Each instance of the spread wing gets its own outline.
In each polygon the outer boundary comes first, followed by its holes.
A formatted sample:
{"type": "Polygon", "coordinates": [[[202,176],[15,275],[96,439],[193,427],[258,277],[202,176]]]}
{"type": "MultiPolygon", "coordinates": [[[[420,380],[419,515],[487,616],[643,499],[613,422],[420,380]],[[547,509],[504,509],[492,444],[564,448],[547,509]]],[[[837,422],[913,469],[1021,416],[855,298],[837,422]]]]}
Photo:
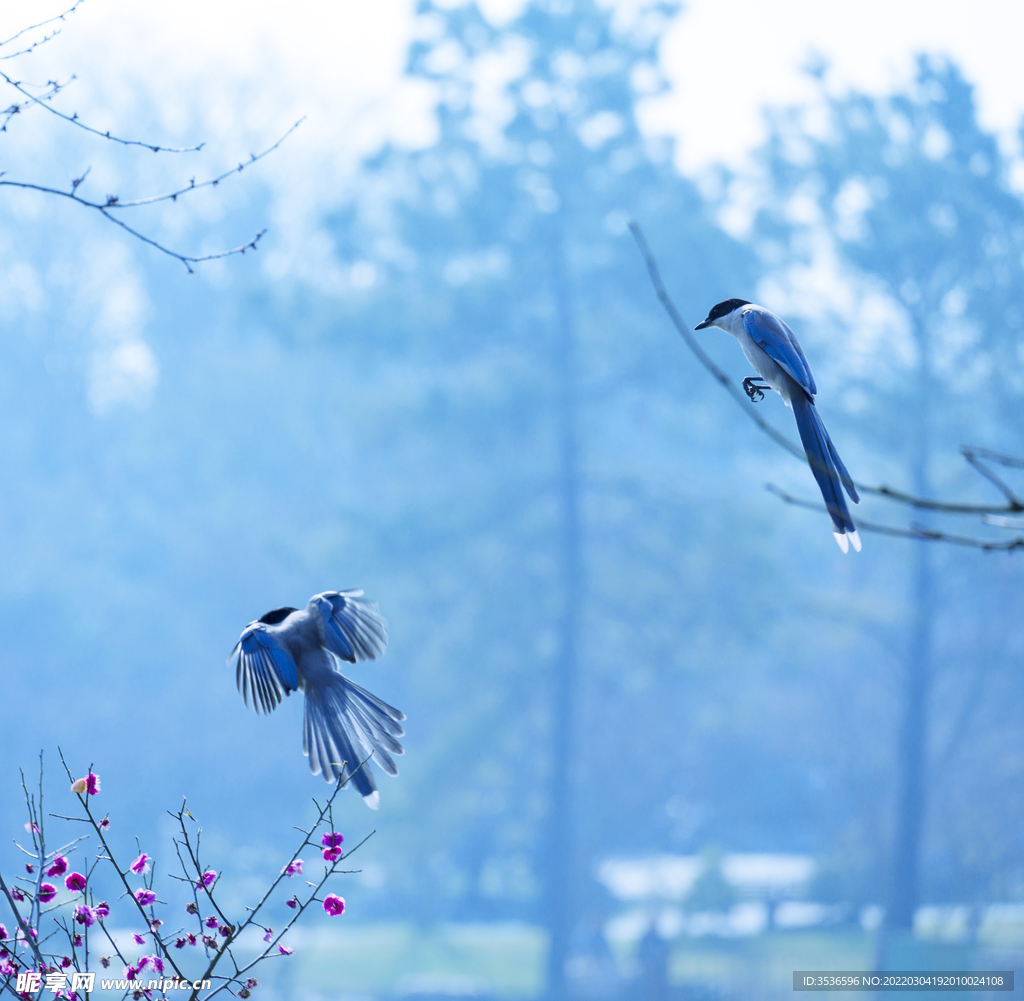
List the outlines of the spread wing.
{"type": "Polygon", "coordinates": [[[247,705],[251,691],[254,710],[269,713],[280,703],[283,697],[298,687],[297,667],[292,657],[269,631],[266,624],[255,621],[245,629],[228,660],[229,665],[234,664],[236,669],[236,683],[247,705]]]}
{"type": "Polygon", "coordinates": [[[377,603],[364,599],[362,590],[328,591],[314,596],[311,600],[322,616],[325,629],[327,648],[340,659],[350,662],[379,658],[385,652],[388,640],[388,623],[379,613],[377,603]]]}
{"type": "Polygon", "coordinates": [[[742,315],[745,329],[752,339],[798,383],[809,395],[814,396],[817,391],[813,376],[803,352],[795,335],[785,322],[770,311],[757,307],[746,310],[742,315]]]}

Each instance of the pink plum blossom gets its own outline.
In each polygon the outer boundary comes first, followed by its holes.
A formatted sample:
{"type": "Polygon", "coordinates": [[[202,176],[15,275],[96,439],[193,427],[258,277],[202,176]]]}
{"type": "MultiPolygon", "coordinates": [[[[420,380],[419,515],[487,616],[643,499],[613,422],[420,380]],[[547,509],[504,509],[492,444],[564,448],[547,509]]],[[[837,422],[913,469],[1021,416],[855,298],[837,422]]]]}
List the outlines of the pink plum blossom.
{"type": "Polygon", "coordinates": [[[154,891],[141,887],[136,890],[134,895],[139,904],[146,906],[153,904],[156,900],[156,895],[154,891]]]}
{"type": "Polygon", "coordinates": [[[324,910],[331,916],[338,916],[345,912],[345,903],[344,898],[334,894],[329,894],[324,898],[323,905],[324,910]]]}
{"type": "Polygon", "coordinates": [[[109,829],[110,825],[109,815],[106,815],[103,819],[99,821],[97,826],[102,830],[105,831],[109,829]]]}
{"type": "Polygon", "coordinates": [[[290,955],[294,953],[294,949],[279,943],[279,946],[278,946],[280,954],[285,955],[290,955]]]}
{"type": "Polygon", "coordinates": [[[124,972],[124,977],[128,980],[132,980],[136,979],[137,968],[129,965],[125,967],[124,972]]]}
{"type": "Polygon", "coordinates": [[[293,895],[286,903],[289,908],[294,909],[298,906],[298,901],[297,897],[293,895]]]}
{"type": "Polygon", "coordinates": [[[43,882],[40,887],[38,898],[41,903],[46,903],[52,900],[56,895],[56,887],[52,884],[43,882]]]}
{"type": "Polygon", "coordinates": [[[27,873],[29,874],[33,874],[34,872],[34,866],[31,864],[26,864],[25,867],[27,873]]]}
{"type": "Polygon", "coordinates": [[[158,918],[154,918],[150,923],[150,928],[152,932],[156,933],[159,928],[163,924],[162,920],[158,918]]]}
{"type": "Polygon", "coordinates": [[[219,920],[216,916],[212,915],[206,919],[204,923],[207,928],[217,928],[219,924],[219,920]]]}
{"type": "Polygon", "coordinates": [[[79,905],[75,907],[74,916],[76,922],[89,928],[95,921],[95,913],[92,908],[86,905],[79,905]]]}
{"type": "Polygon", "coordinates": [[[29,821],[24,824],[24,829],[29,833],[39,833],[39,827],[34,822],[29,821]]]}
{"type": "Polygon", "coordinates": [[[5,940],[8,936],[6,927],[2,924],[0,924],[0,940],[5,940]]]}
{"type": "Polygon", "coordinates": [[[145,939],[142,935],[138,933],[134,933],[133,936],[135,943],[139,945],[145,945],[145,939]]]}
{"type": "Polygon", "coordinates": [[[341,845],[344,839],[342,834],[337,832],[332,832],[322,835],[321,844],[325,846],[323,857],[324,861],[334,862],[342,857],[342,852],[341,845]]]}
{"type": "Polygon", "coordinates": [[[13,886],[10,891],[11,895],[14,900],[20,902],[25,900],[25,896],[22,890],[17,886],[13,886]]]}
{"type": "Polygon", "coordinates": [[[145,853],[141,853],[130,866],[130,870],[137,875],[142,875],[148,873],[151,867],[149,863],[150,857],[145,853]]]}
{"type": "Polygon", "coordinates": [[[272,941],[273,937],[273,932],[272,928],[267,928],[264,937],[263,935],[263,940],[268,943],[272,941]]]}
{"type": "Polygon", "coordinates": [[[75,892],[85,891],[86,886],[86,877],[77,872],[71,872],[65,879],[65,885],[68,890],[75,892]]]}
{"type": "Polygon", "coordinates": [[[101,920],[109,916],[110,911],[109,904],[105,901],[101,901],[94,909],[95,917],[101,920]]]}
{"type": "Polygon", "coordinates": [[[86,777],[78,779],[71,785],[71,792],[81,795],[86,793],[91,796],[97,794],[100,790],[100,779],[97,774],[90,772],[86,777]]]}
{"type": "Polygon", "coordinates": [[[295,859],[282,869],[282,873],[287,875],[290,878],[296,875],[302,875],[304,863],[302,859],[295,859]]]}
{"type": "Polygon", "coordinates": [[[70,957],[64,956],[61,962],[61,968],[66,969],[71,965],[72,961],[70,957]]]}
{"type": "Polygon", "coordinates": [[[7,976],[12,976],[16,973],[16,969],[10,959],[4,959],[0,964],[0,975],[7,976]]]}
{"type": "Polygon", "coordinates": [[[67,858],[57,853],[52,860],[50,867],[46,871],[47,877],[57,877],[61,876],[67,871],[68,867],[67,858]]]}

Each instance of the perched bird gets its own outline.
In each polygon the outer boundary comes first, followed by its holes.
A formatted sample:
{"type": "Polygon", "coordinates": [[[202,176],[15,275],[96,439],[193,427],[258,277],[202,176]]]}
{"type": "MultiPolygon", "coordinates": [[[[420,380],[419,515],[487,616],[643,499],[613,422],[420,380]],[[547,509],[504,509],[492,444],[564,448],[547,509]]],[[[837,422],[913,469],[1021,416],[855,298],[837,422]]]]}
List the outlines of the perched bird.
{"type": "Polygon", "coordinates": [[[819,486],[833,525],[833,533],[842,552],[847,553],[850,544],[857,551],[861,551],[861,543],[843,494],[843,486],[854,503],[859,503],[859,497],[852,479],[834,447],[815,405],[816,385],[809,366],[795,334],[784,321],[767,309],[742,299],[734,298],[716,304],[703,322],[696,326],[697,331],[714,325],[733,335],[739,343],[745,356],[759,374],[760,380],[750,377],[744,379],[743,387],[753,403],[763,399],[765,388],[774,389],[793,410],[801,440],[813,474],[819,486]]]}
{"type": "Polygon", "coordinates": [[[235,666],[237,685],[247,705],[251,692],[254,710],[269,713],[296,688],[304,692],[303,753],[308,756],[312,774],[322,774],[328,783],[347,775],[370,808],[377,809],[380,797],[367,759],[372,758],[387,774],[398,775],[393,756],[405,753],[397,739],[405,734],[400,723],[406,716],[341,674],[338,661],[356,662],[381,657],[388,643],[388,622],[379,614],[377,604],[363,599],[363,590],[327,591],[313,596],[303,611],[286,606],[269,612],[247,625],[227,662],[235,666]]]}

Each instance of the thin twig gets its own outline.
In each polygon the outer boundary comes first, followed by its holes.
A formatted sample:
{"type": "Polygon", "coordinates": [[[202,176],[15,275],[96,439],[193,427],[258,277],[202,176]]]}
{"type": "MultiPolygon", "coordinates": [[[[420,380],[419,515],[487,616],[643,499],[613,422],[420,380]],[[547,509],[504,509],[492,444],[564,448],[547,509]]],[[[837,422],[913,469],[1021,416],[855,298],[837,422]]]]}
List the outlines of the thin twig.
{"type": "MultiPolygon", "coordinates": [[[[249,160],[245,161],[213,178],[197,183],[193,178],[189,185],[161,195],[127,201],[109,198],[102,207],[112,209],[133,208],[169,200],[174,201],[179,197],[208,186],[217,186],[222,181],[240,172],[259,161],[277,149],[305,120],[307,116],[303,116],[290,127],[275,143],[258,154],[250,154],[249,160]]],[[[94,203],[90,203],[94,207],[100,207],[94,203]]]]}
{"type": "Polygon", "coordinates": [[[195,272],[191,265],[245,253],[248,249],[256,250],[258,242],[266,234],[266,229],[260,231],[248,242],[227,250],[200,256],[187,255],[173,250],[128,225],[110,214],[109,209],[115,206],[93,202],[78,197],[75,193],[32,183],[0,180],[0,186],[11,186],[65,197],[82,206],[98,210],[107,220],[123,229],[134,237],[182,263],[190,274],[195,272]]]}
{"type": "Polygon", "coordinates": [[[85,124],[76,113],[69,115],[52,106],[48,99],[44,100],[27,89],[21,81],[15,80],[0,70],[0,78],[34,104],[39,106],[66,122],[94,135],[124,146],[134,146],[148,149],[155,153],[161,152],[180,153],[198,152],[205,146],[204,142],[192,147],[180,148],[165,147],[158,144],[137,140],[125,139],[112,134],[109,130],[104,131],[85,124]]]}
{"type": "MultiPolygon", "coordinates": [[[[1024,549],[1024,535],[1007,540],[988,540],[939,531],[926,526],[912,523],[911,527],[906,529],[857,519],[855,523],[857,529],[891,536],[948,543],[975,548],[985,551],[1003,551],[1010,552],[1019,548],[1024,549]]],[[[773,484],[766,484],[766,489],[788,504],[818,511],[827,511],[823,504],[794,497],[773,484]]]]}
{"type": "Polygon", "coordinates": [[[75,0],[72,6],[60,14],[24,28],[0,43],[0,48],[4,47],[23,35],[27,33],[55,22],[56,21],[62,21],[79,7],[84,0],[75,0]]]}
{"type": "Polygon", "coordinates": [[[154,204],[168,200],[173,201],[201,188],[218,186],[221,182],[258,162],[277,149],[305,120],[305,116],[297,121],[273,144],[258,154],[250,154],[250,159],[210,179],[197,183],[193,180],[189,185],[161,195],[127,201],[123,201],[115,196],[108,196],[104,202],[92,201],[78,195],[78,189],[88,174],[88,169],[79,177],[72,180],[70,192],[41,184],[0,179],[0,186],[9,186],[58,196],[69,199],[81,205],[98,211],[107,219],[141,241],[184,264],[189,273],[194,273],[191,265],[219,259],[257,249],[257,244],[266,233],[265,229],[258,232],[252,240],[228,250],[200,256],[188,255],[175,251],[137,230],[111,214],[116,210],[154,204]]]}

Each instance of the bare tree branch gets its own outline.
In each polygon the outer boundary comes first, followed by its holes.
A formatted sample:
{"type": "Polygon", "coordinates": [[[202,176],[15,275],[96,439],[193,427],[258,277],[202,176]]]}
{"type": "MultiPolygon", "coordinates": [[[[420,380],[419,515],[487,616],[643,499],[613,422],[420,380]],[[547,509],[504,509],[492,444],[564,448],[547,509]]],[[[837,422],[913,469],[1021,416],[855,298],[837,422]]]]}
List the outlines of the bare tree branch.
{"type": "MultiPolygon", "coordinates": [[[[72,6],[60,14],[22,29],[4,41],[0,41],[0,49],[26,34],[37,29],[42,28],[57,21],[62,21],[79,7],[84,0],[75,0],[72,6]]],[[[26,49],[0,58],[7,59],[30,51],[59,33],[58,29],[26,49]]]]}
{"type": "MultiPolygon", "coordinates": [[[[305,115],[297,121],[272,145],[258,154],[250,154],[249,160],[244,161],[213,178],[197,183],[192,179],[188,185],[170,193],[127,201],[123,201],[115,196],[109,196],[103,208],[117,209],[130,208],[157,203],[168,200],[172,201],[193,191],[206,187],[216,187],[222,181],[243,171],[276,150],[305,120],[305,115]]],[[[72,182],[74,191],[84,177],[77,182],[72,182]]]]}
{"type": "Polygon", "coordinates": [[[186,255],[173,250],[137,230],[110,214],[110,210],[116,203],[96,203],[77,197],[73,188],[71,192],[27,182],[0,180],[0,186],[9,186],[38,191],[67,198],[83,206],[98,210],[107,220],[123,229],[136,238],[184,264],[189,273],[195,273],[191,265],[244,253],[250,249],[255,250],[266,230],[259,231],[251,241],[227,250],[202,256],[186,255]]]}
{"type": "MultiPolygon", "coordinates": [[[[109,193],[102,202],[80,197],[79,189],[89,175],[91,167],[70,182],[70,191],[39,183],[5,179],[5,172],[0,171],[0,187],[20,188],[62,197],[99,212],[109,221],[140,241],[181,262],[189,273],[194,273],[193,265],[255,250],[266,230],[260,230],[250,241],[222,251],[203,255],[191,255],[174,250],[114,216],[119,210],[172,201],[205,187],[215,187],[231,176],[240,173],[277,149],[304,120],[305,116],[292,125],[274,144],[214,177],[197,183],[194,177],[184,186],[163,194],[127,200],[109,193]]],[[[11,119],[29,107],[40,106],[62,120],[89,133],[125,146],[136,146],[158,152],[188,153],[200,151],[206,143],[186,148],[177,148],[121,137],[85,124],[76,113],[69,115],[53,107],[51,102],[65,85],[51,79],[44,85],[17,80],[0,70],[0,84],[6,83],[26,99],[22,102],[15,102],[1,112],[0,132],[5,132],[11,119]],[[42,92],[33,93],[30,87],[42,92]]],[[[76,10],[83,0],[75,0],[74,4],[62,14],[23,29],[0,43],[0,49],[29,32],[64,19],[76,10]]],[[[0,60],[26,54],[55,35],[55,30],[27,48],[2,56],[0,60]]]]}
{"type": "Polygon", "coordinates": [[[81,120],[76,112],[69,115],[53,107],[50,100],[65,86],[49,80],[45,86],[51,90],[43,97],[31,93],[23,82],[13,79],[0,70],[0,78],[26,98],[28,103],[39,106],[68,123],[100,137],[125,146],[136,146],[149,149],[155,153],[162,152],[183,153],[200,151],[206,143],[201,143],[193,147],[181,148],[164,147],[153,143],[122,138],[113,134],[108,130],[104,132],[86,124],[81,120]]]}
{"type": "MultiPolygon", "coordinates": [[[[1007,540],[991,540],[948,533],[915,523],[907,529],[856,519],[856,527],[860,530],[897,537],[942,542],[975,548],[985,551],[1011,551],[1024,548],[1024,534],[1007,540]]],[[[827,508],[822,504],[794,497],[775,485],[768,483],[764,488],[789,504],[813,510],[827,512],[827,508]]]]}

